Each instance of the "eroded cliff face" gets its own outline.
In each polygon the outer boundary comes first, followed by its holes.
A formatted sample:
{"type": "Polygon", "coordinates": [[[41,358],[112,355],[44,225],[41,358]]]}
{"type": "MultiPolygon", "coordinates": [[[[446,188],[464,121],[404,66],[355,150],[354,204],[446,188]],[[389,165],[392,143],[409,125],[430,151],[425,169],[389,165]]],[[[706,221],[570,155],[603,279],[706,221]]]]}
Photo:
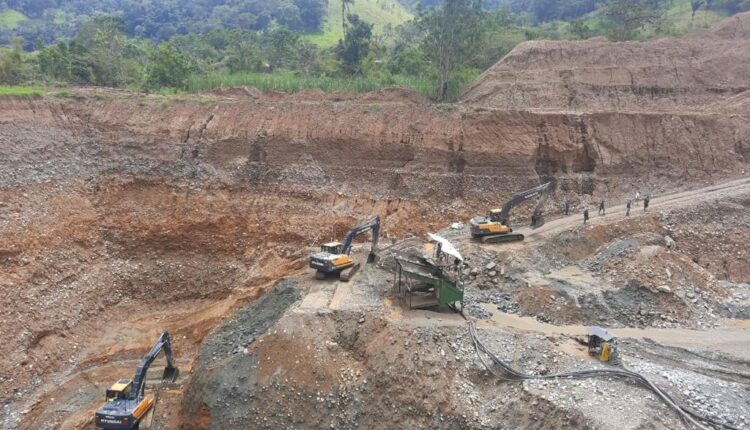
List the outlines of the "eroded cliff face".
{"type": "Polygon", "coordinates": [[[550,113],[492,110],[468,106],[450,107],[431,105],[389,95],[314,99],[314,95],[281,96],[239,93],[233,97],[209,95],[198,98],[166,101],[154,96],[112,94],[105,100],[84,95],[72,100],[1,100],[6,117],[3,132],[6,155],[0,179],[7,185],[21,185],[52,179],[89,177],[107,174],[174,180],[193,180],[261,187],[267,190],[364,196],[376,199],[424,199],[445,203],[459,198],[481,205],[549,178],[576,185],[586,193],[605,190],[617,194],[637,185],[656,190],[711,178],[741,174],[747,167],[750,138],[749,115],[712,112],[694,113],[550,113]]]}

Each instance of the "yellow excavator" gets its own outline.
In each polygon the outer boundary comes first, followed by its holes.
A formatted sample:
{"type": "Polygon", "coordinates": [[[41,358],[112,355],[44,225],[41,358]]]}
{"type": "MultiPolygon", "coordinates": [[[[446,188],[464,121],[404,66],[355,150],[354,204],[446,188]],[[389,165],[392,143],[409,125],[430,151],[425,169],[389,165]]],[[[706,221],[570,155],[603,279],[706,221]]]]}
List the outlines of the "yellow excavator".
{"type": "Polygon", "coordinates": [[[369,231],[372,231],[372,245],[368,259],[369,263],[375,260],[380,230],[380,218],[376,216],[372,219],[351,229],[346,235],[343,242],[331,242],[322,245],[320,251],[310,256],[309,261],[310,268],[316,269],[316,279],[324,279],[329,276],[337,276],[340,280],[345,282],[349,281],[358,270],[361,265],[350,256],[352,245],[354,238],[369,231]]]}
{"type": "Polygon", "coordinates": [[[167,360],[167,365],[162,376],[162,382],[174,382],[180,372],[174,363],[169,334],[165,330],[148,353],[140,362],[133,379],[120,379],[105,392],[106,403],[95,412],[95,423],[97,427],[106,430],[129,430],[138,429],[141,422],[154,405],[155,401],[153,395],[145,395],[145,385],[146,374],[150,366],[163,349],[167,360]]]}
{"type": "MultiPolygon", "coordinates": [[[[484,243],[498,243],[518,241],[524,241],[524,234],[514,233],[509,223],[510,210],[517,205],[537,196],[547,197],[551,189],[551,181],[532,189],[516,194],[507,201],[501,209],[492,209],[487,217],[479,216],[474,218],[470,221],[470,225],[472,237],[479,239],[484,243]]],[[[532,227],[536,228],[543,224],[543,220],[541,207],[543,200],[540,201],[536,208],[532,217],[534,222],[532,227]]]]}

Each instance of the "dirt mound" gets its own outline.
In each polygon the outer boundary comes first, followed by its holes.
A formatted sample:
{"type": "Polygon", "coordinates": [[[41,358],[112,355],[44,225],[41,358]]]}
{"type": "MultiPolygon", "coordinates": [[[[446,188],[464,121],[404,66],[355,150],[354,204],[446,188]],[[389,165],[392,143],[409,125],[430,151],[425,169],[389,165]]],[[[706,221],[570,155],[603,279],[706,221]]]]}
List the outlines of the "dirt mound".
{"type": "Polygon", "coordinates": [[[233,428],[252,412],[247,403],[256,396],[257,370],[258,363],[261,359],[257,351],[256,343],[267,330],[274,325],[290,305],[299,299],[300,293],[294,281],[281,281],[258,300],[241,309],[218,327],[207,340],[202,349],[195,371],[195,377],[190,379],[182,405],[182,422],[191,423],[184,428],[233,428]],[[234,372],[231,376],[227,371],[234,372]]]}
{"type": "Polygon", "coordinates": [[[263,93],[254,87],[229,87],[225,88],[218,88],[208,92],[205,94],[209,94],[227,98],[229,97],[258,99],[258,98],[262,97],[263,93]]]}
{"type": "Polygon", "coordinates": [[[427,100],[414,91],[403,87],[390,87],[378,91],[367,93],[360,97],[360,100],[366,102],[378,102],[385,103],[392,102],[416,104],[425,104],[427,100]]]}
{"type": "Polygon", "coordinates": [[[600,38],[583,41],[534,41],[521,44],[476,80],[465,92],[463,103],[506,109],[570,110],[581,111],[680,111],[703,110],[704,106],[747,90],[750,86],[750,37],[747,30],[750,26],[750,12],[724,20],[708,31],[697,32],[679,39],[666,38],[643,42],[629,42],[613,43],[600,38]]]}
{"type": "Polygon", "coordinates": [[[750,39],[750,13],[743,13],[724,20],[718,23],[712,28],[711,33],[716,36],[727,39],[750,39]]]}
{"type": "MultiPolygon", "coordinates": [[[[407,310],[401,307],[389,282],[393,275],[376,266],[366,266],[351,283],[316,281],[308,274],[296,278],[303,297],[278,315],[291,298],[288,294],[279,308],[279,295],[272,291],[268,303],[247,306],[208,339],[182,406],[184,428],[215,429],[244,428],[407,428],[434,427],[451,429],[508,428],[602,428],[614,422],[626,429],[679,428],[679,418],[639,387],[610,378],[577,381],[567,380],[510,382],[485,370],[475,353],[464,318],[449,312],[407,310]],[[248,346],[244,340],[250,333],[254,336],[248,346]]],[[[628,340],[622,343],[622,357],[627,368],[641,372],[675,395],[679,403],[688,403],[698,411],[726,423],[745,423],[747,363],[715,351],[696,353],[650,341],[628,340]]],[[[502,319],[479,322],[482,337],[493,351],[522,372],[543,375],[564,371],[609,367],[587,356],[585,347],[570,338],[586,331],[583,325],[560,327],[542,324],[518,327],[502,319]]],[[[638,301],[656,304],[664,299],[633,282],[609,300],[625,315],[616,315],[624,320],[638,314],[638,301]]],[[[629,330],[641,335],[680,342],[688,330],[660,331],[629,330]]],[[[721,339],[709,340],[711,346],[732,338],[732,333],[721,339]]],[[[697,332],[703,343],[712,334],[697,332]]],[[[733,350],[742,355],[743,342],[733,350]]]]}
{"type": "Polygon", "coordinates": [[[242,353],[216,356],[211,364],[201,367],[192,381],[182,408],[185,428],[212,429],[248,428],[413,428],[431,426],[450,429],[483,428],[498,422],[512,423],[513,428],[531,428],[538,425],[551,428],[591,428],[590,421],[577,412],[562,409],[517,386],[503,387],[501,399],[490,394],[496,387],[493,381],[483,377],[471,358],[473,352],[463,326],[434,329],[415,329],[383,319],[378,311],[363,318],[360,313],[306,312],[294,306],[242,353]],[[529,410],[526,405],[533,402],[536,407],[529,410]]]}

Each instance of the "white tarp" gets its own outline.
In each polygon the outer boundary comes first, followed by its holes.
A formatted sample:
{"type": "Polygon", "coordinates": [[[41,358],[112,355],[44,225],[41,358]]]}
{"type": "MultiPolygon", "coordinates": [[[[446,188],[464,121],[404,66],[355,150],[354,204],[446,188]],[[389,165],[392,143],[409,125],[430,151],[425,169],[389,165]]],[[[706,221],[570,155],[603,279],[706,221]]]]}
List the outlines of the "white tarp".
{"type": "Polygon", "coordinates": [[[441,251],[446,254],[450,255],[458,259],[463,263],[463,258],[456,248],[449,241],[444,238],[428,232],[428,237],[433,241],[439,243],[441,246],[441,251]]]}
{"type": "Polygon", "coordinates": [[[597,336],[605,341],[609,341],[616,337],[615,336],[606,330],[598,326],[592,326],[588,327],[588,334],[597,336]]]}

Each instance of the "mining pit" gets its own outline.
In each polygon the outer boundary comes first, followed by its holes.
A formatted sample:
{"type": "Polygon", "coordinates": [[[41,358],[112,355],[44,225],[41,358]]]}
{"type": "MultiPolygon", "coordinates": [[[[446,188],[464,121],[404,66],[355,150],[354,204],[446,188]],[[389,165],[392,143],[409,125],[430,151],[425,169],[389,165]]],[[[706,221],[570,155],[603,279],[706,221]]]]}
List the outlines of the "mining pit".
{"type": "MultiPolygon", "coordinates": [[[[322,428],[687,428],[680,416],[640,385],[612,378],[503,380],[481,364],[466,321],[474,322],[484,345],[517,369],[535,375],[611,367],[589,356],[577,341],[591,324],[609,328],[620,340],[621,365],[644,376],[718,428],[750,428],[750,214],[750,14],[742,14],[686,38],[626,43],[600,41],[523,43],[470,86],[460,104],[436,104],[397,88],[361,95],[305,91],[291,95],[236,88],[196,95],[162,96],[92,88],[75,88],[67,98],[0,98],[0,316],[0,426],[10,429],[94,429],[94,411],[104,402],[104,390],[117,379],[130,377],[141,357],[163,329],[171,333],[181,376],[170,385],[149,384],[158,401],[148,421],[151,429],[322,428]],[[409,310],[394,287],[394,257],[422,253],[428,232],[439,233],[458,247],[465,260],[463,316],[448,309],[409,310]],[[380,260],[364,266],[351,282],[316,279],[306,260],[320,245],[374,214],[382,219],[380,260]],[[511,223],[527,240],[510,244],[484,244],[471,239],[467,222],[519,192],[551,180],[555,191],[544,207],[546,225],[533,229],[527,225],[533,204],[514,209],[511,223]],[[653,199],[647,211],[638,200],[626,218],[624,203],[638,192],[653,199]],[[599,200],[606,200],[606,215],[595,213],[599,200]],[[583,225],[582,209],[591,209],[591,221],[583,225]],[[572,204],[572,215],[562,214],[564,200],[572,204]]],[[[368,242],[358,240],[352,255],[364,263],[368,242]]]]}

